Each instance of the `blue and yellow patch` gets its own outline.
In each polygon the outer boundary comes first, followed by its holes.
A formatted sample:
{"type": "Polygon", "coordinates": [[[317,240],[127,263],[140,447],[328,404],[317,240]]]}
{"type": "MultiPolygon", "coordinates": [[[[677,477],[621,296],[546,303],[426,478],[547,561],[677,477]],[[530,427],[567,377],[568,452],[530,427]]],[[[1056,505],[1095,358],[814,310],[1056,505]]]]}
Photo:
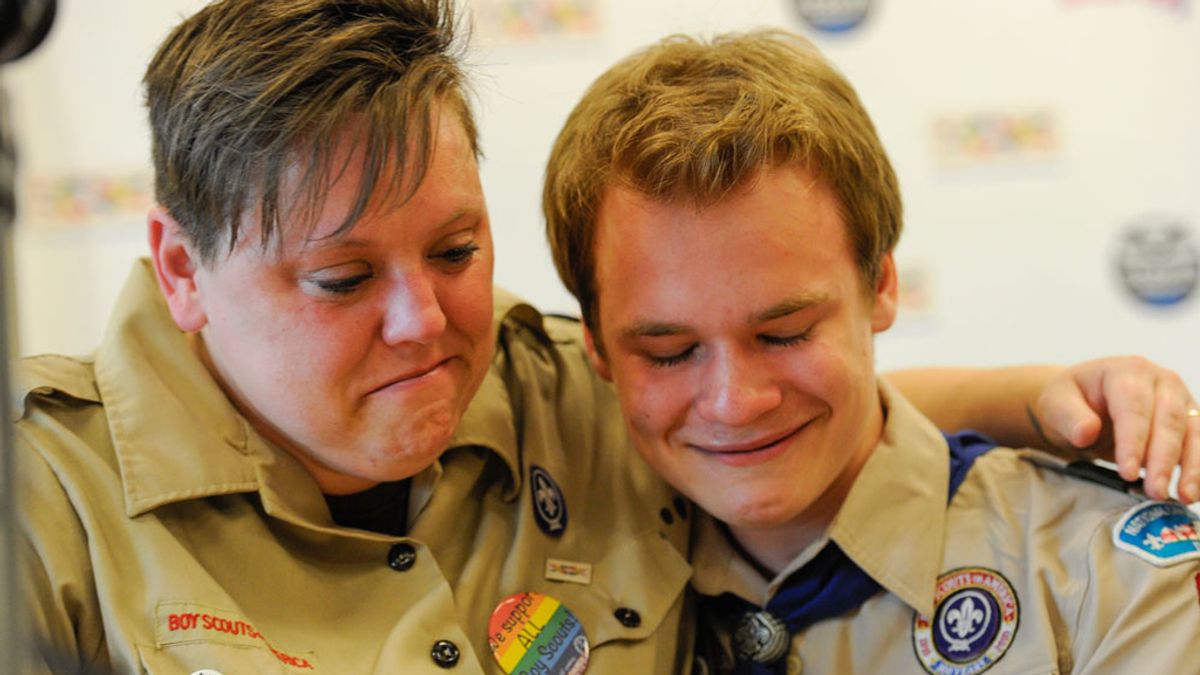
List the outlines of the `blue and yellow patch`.
{"type": "Polygon", "coordinates": [[[1167,567],[1187,560],[1200,559],[1200,518],[1181,503],[1166,501],[1148,501],[1137,505],[1125,512],[1114,526],[1112,539],[1115,546],[1159,567],[1167,567]]]}

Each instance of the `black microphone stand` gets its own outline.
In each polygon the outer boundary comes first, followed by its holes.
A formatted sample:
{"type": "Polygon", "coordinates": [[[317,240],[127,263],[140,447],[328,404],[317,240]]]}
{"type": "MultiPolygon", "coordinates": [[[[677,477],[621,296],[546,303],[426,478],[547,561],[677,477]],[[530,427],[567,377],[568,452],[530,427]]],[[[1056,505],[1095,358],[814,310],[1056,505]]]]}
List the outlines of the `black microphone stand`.
{"type": "MultiPolygon", "coordinates": [[[[0,673],[20,674],[28,671],[33,650],[18,582],[16,544],[18,540],[16,459],[13,449],[14,392],[10,362],[16,332],[13,308],[14,286],[12,241],[16,209],[15,182],[16,153],[9,125],[10,115],[6,96],[0,86],[0,387],[0,413],[3,417],[0,427],[0,609],[0,669],[0,673]]],[[[50,29],[56,13],[56,0],[0,0],[0,64],[22,57],[40,44],[50,29]]]]}

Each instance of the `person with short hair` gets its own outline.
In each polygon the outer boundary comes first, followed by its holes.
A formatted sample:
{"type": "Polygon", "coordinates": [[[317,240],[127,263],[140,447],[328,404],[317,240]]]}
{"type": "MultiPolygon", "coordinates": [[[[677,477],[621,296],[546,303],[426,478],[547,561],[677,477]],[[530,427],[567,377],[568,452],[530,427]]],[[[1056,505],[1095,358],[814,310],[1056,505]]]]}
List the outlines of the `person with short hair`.
{"type": "MultiPolygon", "coordinates": [[[[686,669],[691,659],[695,599],[687,594],[692,506],[645,465],[630,447],[611,387],[591,371],[577,322],[549,317],[492,285],[493,238],[477,170],[478,145],[450,0],[225,0],[207,6],[175,27],[152,59],[145,78],[158,202],[148,217],[150,260],[136,262],[96,352],[81,359],[49,354],[22,361],[16,439],[21,466],[23,581],[32,626],[45,655],[32,672],[61,672],[73,668],[152,673],[359,673],[526,672],[671,673],[686,669]]],[[[1034,376],[1035,387],[952,390],[1018,409],[1043,385],[1053,402],[1037,409],[1089,408],[1078,374],[1098,371],[1148,385],[1170,373],[1151,364],[1113,360],[1034,376]]],[[[1143,411],[1159,409],[1187,390],[1178,384],[1133,397],[1143,411]]],[[[1113,424],[1156,424],[1134,405],[1113,400],[1113,424]]],[[[1123,452],[1164,454],[1147,433],[1123,452]]],[[[1171,464],[1183,449],[1178,438],[1164,450],[1171,464]]],[[[1022,419],[1006,426],[1022,435],[1030,426],[1022,419]]]]}
{"type": "Polygon", "coordinates": [[[700,39],[672,36],[637,52],[601,74],[572,111],[551,152],[543,195],[548,235],[560,276],[582,304],[587,348],[595,369],[614,383],[633,443],[650,466],[703,509],[695,529],[692,585],[702,596],[707,632],[697,647],[711,671],[746,673],[1033,673],[1195,672],[1200,620],[1200,518],[1176,501],[1148,501],[1113,472],[1064,462],[1037,451],[1002,448],[973,430],[943,433],[874,370],[874,336],[890,328],[897,311],[897,273],[892,253],[903,225],[897,176],[852,85],[806,39],[783,31],[765,30],[700,39]]]}

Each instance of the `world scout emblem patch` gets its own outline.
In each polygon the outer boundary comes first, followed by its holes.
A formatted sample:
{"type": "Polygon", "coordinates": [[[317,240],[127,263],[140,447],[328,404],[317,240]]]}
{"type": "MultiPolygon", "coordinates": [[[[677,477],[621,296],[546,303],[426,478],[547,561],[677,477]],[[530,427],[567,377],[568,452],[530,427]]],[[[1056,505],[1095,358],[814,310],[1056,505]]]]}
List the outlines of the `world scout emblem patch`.
{"type": "Polygon", "coordinates": [[[927,672],[936,675],[954,675],[983,672],[1001,659],[1012,644],[1019,625],[1019,603],[1011,584],[997,571],[980,567],[954,569],[940,576],[937,582],[933,617],[915,614],[913,624],[913,643],[916,657],[927,672]]]}

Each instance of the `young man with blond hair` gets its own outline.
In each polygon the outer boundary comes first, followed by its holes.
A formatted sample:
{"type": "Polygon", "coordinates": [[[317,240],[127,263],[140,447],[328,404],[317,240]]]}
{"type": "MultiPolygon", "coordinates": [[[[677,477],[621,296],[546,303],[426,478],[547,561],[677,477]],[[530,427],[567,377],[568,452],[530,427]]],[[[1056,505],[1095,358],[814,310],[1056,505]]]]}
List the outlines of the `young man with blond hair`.
{"type": "Polygon", "coordinates": [[[1199,631],[1200,521],[1179,502],[1147,501],[1113,474],[1065,464],[1038,452],[1000,448],[975,432],[943,434],[874,369],[873,336],[890,328],[897,311],[897,273],[892,253],[903,226],[898,182],[869,117],[850,84],[803,37],[766,30],[703,41],[677,35],[638,52],[600,76],[573,111],[551,152],[544,196],[548,232],[560,275],[582,304],[588,352],[597,371],[614,382],[634,445],[654,469],[707,512],[695,529],[693,586],[703,595],[709,638],[700,640],[700,653],[715,670],[744,673],[1057,672],[1061,673],[1194,672],[1199,631]]]}

